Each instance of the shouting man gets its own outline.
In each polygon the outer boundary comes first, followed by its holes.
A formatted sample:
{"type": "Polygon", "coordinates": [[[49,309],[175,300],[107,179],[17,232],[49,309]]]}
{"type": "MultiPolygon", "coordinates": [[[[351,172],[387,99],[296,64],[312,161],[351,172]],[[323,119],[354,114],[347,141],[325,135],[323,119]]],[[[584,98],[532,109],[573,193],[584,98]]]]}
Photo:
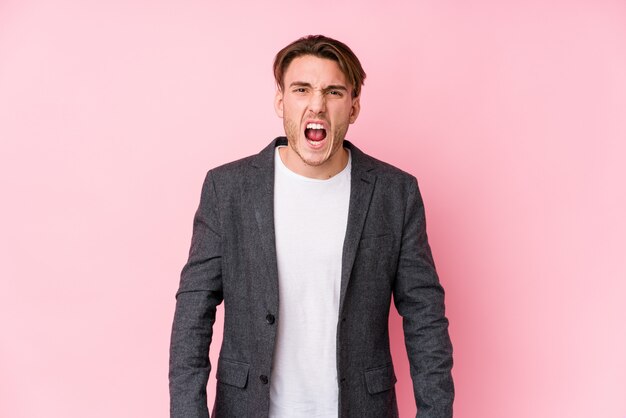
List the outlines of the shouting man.
{"type": "Polygon", "coordinates": [[[223,341],[216,370],[217,384],[213,418],[329,418],[398,417],[394,385],[396,381],[390,351],[388,320],[391,298],[403,319],[404,334],[419,417],[451,417],[454,392],[451,374],[452,351],[444,309],[444,292],[438,280],[426,234],[424,207],[415,177],[369,156],[344,139],[350,125],[357,120],[365,72],[356,56],[344,43],[322,36],[308,36],[291,43],[277,54],[273,65],[277,88],[274,104],[277,115],[282,118],[286,137],[276,138],[258,154],[209,171],[204,182],[199,207],[195,215],[189,259],[182,271],[172,332],[170,358],[171,417],[179,418],[209,417],[206,388],[211,367],[208,355],[217,305],[224,301],[223,341]]]}

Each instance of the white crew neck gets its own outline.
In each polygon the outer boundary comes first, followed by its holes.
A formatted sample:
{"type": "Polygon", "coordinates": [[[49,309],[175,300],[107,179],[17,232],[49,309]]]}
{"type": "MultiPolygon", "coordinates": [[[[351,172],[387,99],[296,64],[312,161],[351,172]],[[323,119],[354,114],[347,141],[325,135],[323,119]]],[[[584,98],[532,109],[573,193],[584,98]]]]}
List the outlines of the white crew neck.
{"type": "Polygon", "coordinates": [[[325,183],[336,181],[343,176],[350,173],[351,169],[351,153],[348,148],[344,148],[348,153],[348,161],[345,167],[338,173],[331,177],[327,179],[320,179],[304,176],[295,172],[288,168],[282,160],[279,150],[282,148],[288,147],[286,145],[276,146],[275,153],[275,165],[277,169],[286,174],[302,181],[312,182],[325,183]]]}

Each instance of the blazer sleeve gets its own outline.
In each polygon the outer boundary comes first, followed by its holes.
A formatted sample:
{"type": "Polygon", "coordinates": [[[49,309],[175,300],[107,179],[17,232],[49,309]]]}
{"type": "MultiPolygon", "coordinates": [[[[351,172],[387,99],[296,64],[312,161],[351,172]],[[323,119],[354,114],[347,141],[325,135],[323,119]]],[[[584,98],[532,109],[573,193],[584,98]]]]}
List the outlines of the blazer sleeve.
{"type": "Polygon", "coordinates": [[[397,275],[394,284],[394,303],[399,313],[403,318],[403,326],[415,398],[418,409],[417,418],[451,418],[454,395],[454,387],[451,372],[453,363],[452,354],[452,347],[448,332],[448,321],[445,316],[444,297],[444,290],[440,284],[427,238],[424,207],[416,179],[412,176],[406,206],[397,275]]]}
{"type": "Polygon", "coordinates": [[[221,257],[222,251],[221,236],[216,193],[211,173],[208,172],[204,182],[199,206],[194,217],[192,238],[188,261],[182,269],[179,288],[176,294],[176,305],[171,337],[169,369],[170,412],[171,418],[209,418],[206,388],[211,367],[208,355],[217,305],[223,300],[221,257]]]}

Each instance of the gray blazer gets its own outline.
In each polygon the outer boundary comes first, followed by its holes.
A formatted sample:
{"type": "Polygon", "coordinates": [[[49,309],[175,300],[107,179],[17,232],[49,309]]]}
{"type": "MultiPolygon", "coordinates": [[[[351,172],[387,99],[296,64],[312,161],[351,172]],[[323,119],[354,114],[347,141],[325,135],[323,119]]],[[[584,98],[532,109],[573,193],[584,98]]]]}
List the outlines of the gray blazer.
{"type": "MultiPolygon", "coordinates": [[[[171,337],[169,378],[171,417],[180,418],[208,417],[206,386],[211,367],[208,356],[217,305],[224,301],[224,332],[216,373],[217,383],[215,403],[212,414],[213,418],[268,417],[269,392],[278,317],[278,283],[273,210],[274,150],[278,144],[286,145],[286,139],[280,136],[259,153],[209,171],[204,182],[199,207],[195,215],[189,260],[182,270],[171,337]]],[[[351,191],[347,230],[344,243],[337,337],[337,367],[339,391],[339,417],[374,418],[398,417],[394,385],[396,381],[389,347],[388,320],[391,296],[403,320],[404,333],[419,418],[452,417],[454,390],[451,374],[452,350],[444,308],[444,292],[438,279],[427,239],[423,204],[415,177],[365,154],[346,140],[343,145],[350,149],[352,157],[351,191]]]]}

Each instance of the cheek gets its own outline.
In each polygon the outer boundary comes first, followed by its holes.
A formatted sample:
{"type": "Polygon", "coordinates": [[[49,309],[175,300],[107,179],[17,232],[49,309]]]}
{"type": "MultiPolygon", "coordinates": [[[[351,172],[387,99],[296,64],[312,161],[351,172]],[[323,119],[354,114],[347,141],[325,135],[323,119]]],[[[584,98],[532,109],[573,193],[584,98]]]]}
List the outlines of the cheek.
{"type": "Polygon", "coordinates": [[[341,117],[337,117],[332,123],[332,131],[335,133],[345,133],[349,124],[349,117],[346,116],[348,115],[341,115],[341,117]]]}
{"type": "Polygon", "coordinates": [[[288,139],[294,142],[299,135],[299,127],[297,123],[293,120],[288,118],[283,118],[283,122],[285,133],[288,139]]]}
{"type": "Polygon", "coordinates": [[[301,112],[301,107],[302,107],[298,102],[297,100],[293,100],[293,98],[288,98],[283,101],[283,111],[285,115],[291,115],[293,118],[301,112]]]}

